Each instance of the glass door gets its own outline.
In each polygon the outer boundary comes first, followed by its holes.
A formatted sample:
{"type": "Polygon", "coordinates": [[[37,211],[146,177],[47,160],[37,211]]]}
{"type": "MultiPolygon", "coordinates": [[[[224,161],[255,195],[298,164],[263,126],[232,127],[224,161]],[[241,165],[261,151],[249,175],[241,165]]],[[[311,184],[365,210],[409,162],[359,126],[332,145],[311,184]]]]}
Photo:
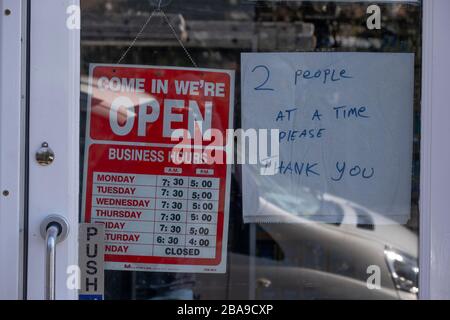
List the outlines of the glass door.
{"type": "MultiPolygon", "coordinates": [[[[418,280],[419,189],[421,65],[421,1],[387,1],[375,6],[368,2],[204,0],[179,1],[81,0],[81,128],[80,191],[82,195],[80,221],[103,224],[105,228],[105,264],[104,295],[105,299],[416,299],[419,291],[418,280]],[[195,137],[193,118],[208,128],[241,130],[277,130],[275,138],[279,152],[272,174],[262,174],[260,158],[256,164],[239,162],[240,151],[252,158],[252,141],[248,142],[248,150],[242,147],[249,137],[230,136],[218,144],[223,147],[236,138],[234,162],[208,164],[185,161],[176,166],[166,151],[175,130],[184,128],[195,137]],[[209,83],[210,91],[202,90],[203,83],[209,83]]],[[[187,144],[199,146],[189,138],[187,144]]]]}

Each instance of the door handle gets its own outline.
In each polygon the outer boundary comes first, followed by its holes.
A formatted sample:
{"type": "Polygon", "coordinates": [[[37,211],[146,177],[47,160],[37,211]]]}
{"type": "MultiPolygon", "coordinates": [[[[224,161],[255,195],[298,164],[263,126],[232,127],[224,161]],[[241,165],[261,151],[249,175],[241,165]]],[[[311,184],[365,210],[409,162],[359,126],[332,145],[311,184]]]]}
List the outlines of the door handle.
{"type": "Polygon", "coordinates": [[[55,300],[55,295],[56,279],[55,275],[56,271],[56,244],[65,240],[69,232],[69,225],[65,217],[58,215],[50,215],[42,221],[40,228],[41,234],[45,241],[46,246],[45,269],[45,300],[55,300]]]}

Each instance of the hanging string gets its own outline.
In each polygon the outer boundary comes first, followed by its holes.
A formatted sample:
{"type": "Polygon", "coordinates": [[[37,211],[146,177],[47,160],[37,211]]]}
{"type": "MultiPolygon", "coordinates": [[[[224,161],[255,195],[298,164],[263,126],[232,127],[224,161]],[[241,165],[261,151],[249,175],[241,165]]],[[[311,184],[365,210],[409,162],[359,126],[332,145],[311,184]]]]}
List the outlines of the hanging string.
{"type": "Polygon", "coordinates": [[[144,24],[136,36],[128,47],[117,62],[116,64],[120,64],[124,58],[125,58],[128,53],[134,46],[136,42],[140,37],[150,22],[152,18],[156,12],[156,10],[154,10],[144,24]]]}
{"type": "Polygon", "coordinates": [[[152,11],[150,15],[136,36],[122,55],[119,59],[116,64],[120,64],[122,62],[129,52],[135,45],[137,41],[141,36],[149,24],[153,17],[156,13],[160,13],[163,17],[165,21],[168,25],[171,31],[186,55],[194,67],[198,69],[198,66],[185,46],[182,41],[177,34],[175,28],[172,24],[167,16],[163,10],[162,11],[161,4],[162,0],[159,0],[158,7],[152,11]]]}
{"type": "Polygon", "coordinates": [[[180,38],[178,36],[173,25],[171,23],[169,19],[162,9],[161,12],[169,26],[172,31],[173,34],[189,59],[196,69],[197,68],[198,68],[197,64],[196,64],[188,50],[184,45],[180,38]]]}

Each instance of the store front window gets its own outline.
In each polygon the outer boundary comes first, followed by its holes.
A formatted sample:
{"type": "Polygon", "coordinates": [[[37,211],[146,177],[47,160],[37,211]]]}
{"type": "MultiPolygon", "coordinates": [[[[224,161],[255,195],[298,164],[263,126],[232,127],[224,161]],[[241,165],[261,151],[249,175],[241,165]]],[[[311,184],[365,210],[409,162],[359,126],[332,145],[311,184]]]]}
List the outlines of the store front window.
{"type": "Polygon", "coordinates": [[[418,295],[418,253],[421,63],[421,1],[389,1],[373,6],[370,2],[214,0],[150,0],[81,0],[81,189],[80,222],[98,222],[105,224],[105,299],[416,299],[418,295]],[[232,162],[203,165],[187,162],[178,165],[163,159],[171,133],[185,120],[195,136],[194,118],[203,120],[203,124],[224,133],[228,130],[254,130],[261,154],[261,140],[267,141],[269,162],[258,155],[256,163],[249,163],[252,156],[251,138],[225,138],[219,148],[234,140],[232,162]]]}

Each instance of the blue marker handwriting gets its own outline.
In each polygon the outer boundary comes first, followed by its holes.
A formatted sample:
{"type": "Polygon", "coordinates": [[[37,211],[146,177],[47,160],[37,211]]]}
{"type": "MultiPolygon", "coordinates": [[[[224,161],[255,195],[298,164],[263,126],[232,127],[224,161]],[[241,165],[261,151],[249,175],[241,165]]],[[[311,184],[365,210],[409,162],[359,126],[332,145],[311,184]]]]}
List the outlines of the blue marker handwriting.
{"type": "Polygon", "coordinates": [[[312,175],[313,176],[320,176],[320,174],[315,170],[318,170],[314,167],[318,166],[318,163],[302,162],[296,162],[288,161],[290,162],[280,161],[280,165],[277,171],[281,174],[286,175],[290,174],[291,175],[304,175],[308,177],[312,175]]]}
{"type": "Polygon", "coordinates": [[[331,178],[334,181],[340,181],[343,179],[344,175],[351,177],[360,177],[364,179],[370,179],[374,177],[375,171],[373,167],[372,168],[368,168],[362,167],[359,165],[347,166],[346,160],[342,162],[338,161],[336,163],[336,169],[337,173],[336,176],[331,178]]]}
{"type": "Polygon", "coordinates": [[[302,139],[307,139],[322,138],[324,133],[326,129],[324,128],[314,128],[312,129],[303,129],[295,130],[297,129],[285,130],[280,130],[279,133],[279,142],[291,142],[302,139]]]}
{"type": "Polygon", "coordinates": [[[334,69],[327,68],[323,69],[318,69],[312,70],[304,69],[306,70],[300,69],[295,70],[295,80],[294,82],[296,86],[301,80],[309,81],[310,80],[319,80],[324,84],[331,83],[353,78],[346,69],[334,69]]]}
{"type": "MultiPolygon", "coordinates": [[[[311,177],[317,176],[321,176],[320,171],[320,162],[309,162],[287,161],[280,161],[278,168],[278,173],[284,175],[293,175],[311,177]]],[[[358,178],[368,180],[372,179],[375,175],[375,168],[364,167],[360,165],[356,164],[349,166],[346,161],[336,161],[336,171],[335,175],[331,175],[330,178],[333,181],[338,182],[344,179],[344,177],[354,178],[358,178]]]]}
{"type": "Polygon", "coordinates": [[[370,117],[366,114],[367,108],[363,106],[357,107],[347,106],[343,105],[345,106],[334,107],[333,109],[335,112],[335,116],[337,120],[346,119],[369,118],[370,117]]]}
{"type": "MultiPolygon", "coordinates": [[[[332,112],[334,119],[338,120],[353,119],[369,119],[368,108],[365,106],[356,106],[340,105],[342,106],[332,107],[332,112]]],[[[294,117],[299,110],[298,106],[287,109],[276,111],[275,122],[289,122],[294,119],[294,117]]],[[[321,121],[324,114],[318,111],[320,110],[316,108],[313,114],[309,118],[313,121],[321,121]]]]}
{"type": "Polygon", "coordinates": [[[291,119],[291,113],[293,118],[293,114],[299,109],[297,108],[290,108],[292,109],[281,110],[277,113],[276,122],[280,121],[284,121],[285,120],[290,121],[291,119]]]}

